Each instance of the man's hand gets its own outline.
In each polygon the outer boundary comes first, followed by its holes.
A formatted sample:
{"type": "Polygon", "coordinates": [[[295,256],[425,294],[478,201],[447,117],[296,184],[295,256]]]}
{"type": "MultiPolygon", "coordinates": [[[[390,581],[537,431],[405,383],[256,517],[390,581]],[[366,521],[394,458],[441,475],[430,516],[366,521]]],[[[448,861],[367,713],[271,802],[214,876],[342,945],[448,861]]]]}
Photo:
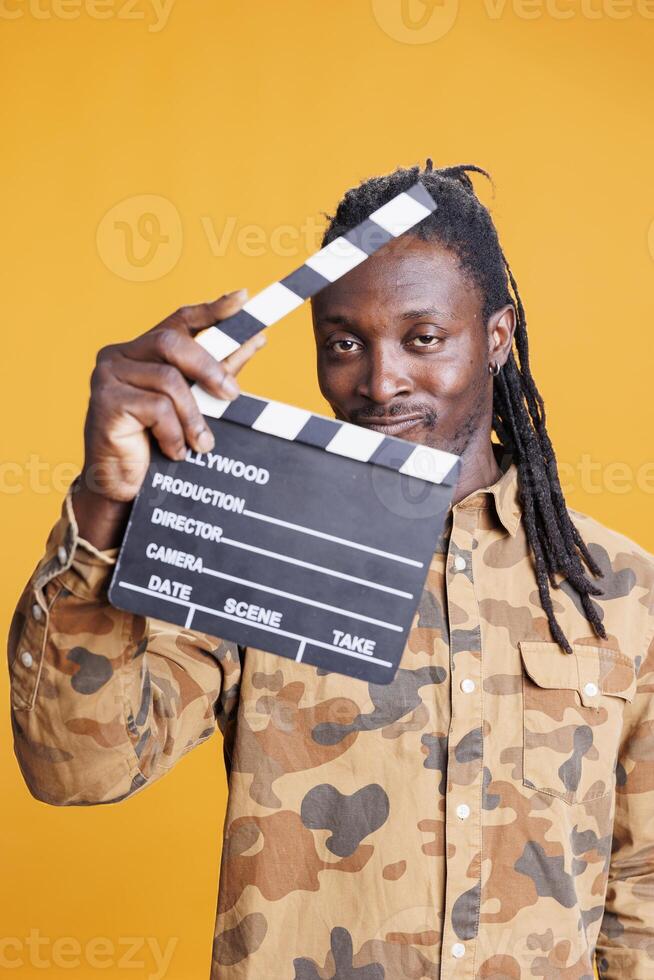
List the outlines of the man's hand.
{"type": "Polygon", "coordinates": [[[211,302],[181,308],[150,330],[132,341],[103,348],[99,353],[91,381],[91,394],[85,426],[85,458],[79,489],[72,498],[80,535],[102,550],[119,542],[131,501],[136,495],[150,463],[149,429],[163,452],[173,460],[183,460],[188,448],[201,452],[210,451],[214,445],[213,436],[198,408],[190,388],[190,382],[197,382],[211,394],[219,398],[233,399],[240,393],[234,376],[265,342],[262,332],[256,335],[219,363],[193,339],[198,332],[225,319],[239,310],[247,298],[247,290],[239,290],[211,302]]]}

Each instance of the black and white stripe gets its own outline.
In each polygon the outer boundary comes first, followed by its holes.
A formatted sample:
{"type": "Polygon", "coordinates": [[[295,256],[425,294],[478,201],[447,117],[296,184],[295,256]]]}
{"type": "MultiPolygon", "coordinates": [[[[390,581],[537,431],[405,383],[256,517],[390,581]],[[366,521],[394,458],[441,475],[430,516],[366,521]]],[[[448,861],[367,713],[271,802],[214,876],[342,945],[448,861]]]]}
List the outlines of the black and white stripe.
{"type": "Polygon", "coordinates": [[[279,281],[275,282],[254,296],[237,313],[199,335],[197,341],[218,360],[222,360],[259,331],[275,323],[329,284],[335,281],[365,260],[390,240],[404,233],[436,210],[437,205],[422,183],[418,182],[405,192],[401,193],[371,214],[367,219],[314,254],[301,266],[279,281]]]}
{"type": "Polygon", "coordinates": [[[216,399],[197,386],[194,392],[201,413],[207,417],[225,420],[292,441],[303,443],[342,456],[383,466],[432,483],[453,486],[457,473],[458,456],[393,436],[386,436],[374,430],[323,416],[295,406],[242,393],[234,400],[216,399]]]}
{"type": "MultiPolygon", "coordinates": [[[[273,283],[246,303],[239,312],[201,334],[196,340],[217,359],[221,360],[262,329],[275,323],[327,285],[335,281],[365,260],[391,239],[402,234],[436,210],[436,203],[422,184],[418,182],[408,190],[399,194],[373,213],[367,219],[314,254],[300,267],[280,281],[273,283]]],[[[289,440],[304,443],[342,456],[379,465],[438,484],[451,485],[456,473],[457,456],[362,427],[328,418],[291,405],[244,394],[232,401],[214,398],[196,384],[192,389],[200,410],[205,416],[224,419],[289,440]]]]}

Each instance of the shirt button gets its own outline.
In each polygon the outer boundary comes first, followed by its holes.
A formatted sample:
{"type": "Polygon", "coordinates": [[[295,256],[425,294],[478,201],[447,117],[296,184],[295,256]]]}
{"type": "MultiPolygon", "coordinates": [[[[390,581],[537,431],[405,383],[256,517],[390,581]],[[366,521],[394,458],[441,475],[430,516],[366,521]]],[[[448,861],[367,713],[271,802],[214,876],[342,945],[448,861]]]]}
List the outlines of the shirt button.
{"type": "Polygon", "coordinates": [[[470,693],[474,691],[475,687],[475,683],[472,679],[468,678],[464,678],[460,684],[461,690],[465,693],[470,693]]]}
{"type": "Polygon", "coordinates": [[[462,958],[465,954],[465,946],[461,943],[456,943],[452,944],[451,951],[452,955],[456,958],[462,958]]]}
{"type": "Polygon", "coordinates": [[[59,562],[62,566],[66,564],[68,556],[66,550],[63,546],[60,546],[57,551],[57,557],[59,562]]]}
{"type": "Polygon", "coordinates": [[[32,614],[33,618],[37,621],[41,620],[43,616],[43,611],[39,605],[36,602],[32,607],[32,614]]]}
{"type": "Polygon", "coordinates": [[[458,817],[462,820],[467,818],[470,814],[470,807],[464,803],[457,806],[456,811],[458,817]]]}
{"type": "Polygon", "coordinates": [[[585,684],[583,691],[586,695],[591,697],[596,695],[598,692],[598,687],[594,682],[589,682],[585,684]]]}
{"type": "Polygon", "coordinates": [[[31,667],[33,663],[33,657],[29,651],[23,651],[20,656],[21,661],[23,665],[27,668],[31,667]]]}
{"type": "Polygon", "coordinates": [[[454,561],[454,565],[457,571],[463,571],[466,567],[466,562],[465,558],[461,555],[456,555],[454,561]]]}

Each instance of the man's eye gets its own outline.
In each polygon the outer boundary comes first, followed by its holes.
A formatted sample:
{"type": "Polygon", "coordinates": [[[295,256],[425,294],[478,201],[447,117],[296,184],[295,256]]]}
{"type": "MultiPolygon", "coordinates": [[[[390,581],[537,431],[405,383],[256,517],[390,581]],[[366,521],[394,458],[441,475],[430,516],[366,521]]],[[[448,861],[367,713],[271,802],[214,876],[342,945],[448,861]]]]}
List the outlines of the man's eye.
{"type": "Polygon", "coordinates": [[[336,350],[339,352],[348,352],[357,346],[355,341],[351,340],[337,340],[328,345],[331,349],[336,350]],[[346,345],[340,348],[338,345],[346,345]]]}
{"type": "Polygon", "coordinates": [[[435,335],[425,334],[413,338],[412,342],[418,347],[435,347],[440,342],[440,338],[435,335]]]}

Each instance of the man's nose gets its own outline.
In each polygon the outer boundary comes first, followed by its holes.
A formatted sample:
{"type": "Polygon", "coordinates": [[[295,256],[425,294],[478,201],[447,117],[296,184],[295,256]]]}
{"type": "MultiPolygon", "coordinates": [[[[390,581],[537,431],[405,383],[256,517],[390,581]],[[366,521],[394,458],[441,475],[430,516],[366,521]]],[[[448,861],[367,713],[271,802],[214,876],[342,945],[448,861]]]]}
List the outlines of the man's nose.
{"type": "Polygon", "coordinates": [[[357,387],[357,394],[379,404],[384,404],[398,396],[410,394],[413,389],[413,384],[407,367],[406,360],[399,353],[391,352],[380,348],[374,349],[370,348],[368,352],[362,377],[357,387]]]}

